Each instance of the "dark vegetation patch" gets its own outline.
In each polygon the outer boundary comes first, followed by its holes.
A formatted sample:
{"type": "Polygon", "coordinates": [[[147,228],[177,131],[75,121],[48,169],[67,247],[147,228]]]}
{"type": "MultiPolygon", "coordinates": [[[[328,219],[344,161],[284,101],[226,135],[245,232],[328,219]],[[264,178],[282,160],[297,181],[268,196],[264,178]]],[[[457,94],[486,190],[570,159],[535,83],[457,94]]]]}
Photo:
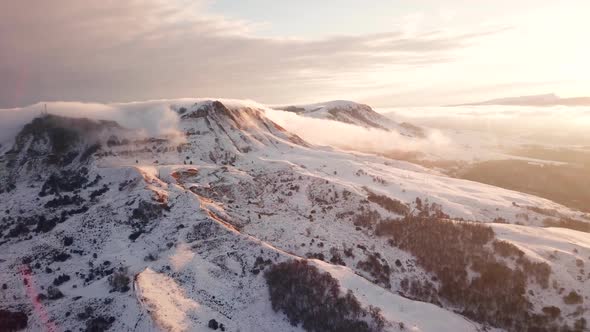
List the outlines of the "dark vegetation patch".
{"type": "Polygon", "coordinates": [[[579,231],[584,232],[590,233],[590,222],[584,222],[579,220],[567,218],[562,218],[558,220],[550,219],[552,218],[548,218],[544,220],[544,226],[549,227],[555,227],[566,228],[579,231]]]}
{"type": "Polygon", "coordinates": [[[109,316],[111,317],[99,316],[87,320],[86,325],[85,332],[101,332],[109,330],[112,325],[115,321],[115,317],[109,316]]]}
{"type": "Polygon", "coordinates": [[[219,225],[211,220],[204,220],[194,225],[191,231],[187,233],[187,240],[189,243],[191,242],[208,239],[215,235],[219,229],[219,225]]]}
{"type": "Polygon", "coordinates": [[[306,258],[311,259],[315,259],[323,261],[325,261],[325,257],[323,253],[317,253],[310,252],[306,253],[306,258]]]}
{"type": "Polygon", "coordinates": [[[331,253],[330,263],[343,266],[346,266],[346,264],[342,258],[341,254],[340,253],[337,248],[332,247],[331,249],[330,247],[330,255],[331,253]]]}
{"type": "Polygon", "coordinates": [[[47,299],[51,300],[55,300],[60,299],[64,297],[63,293],[60,291],[58,287],[54,286],[49,286],[47,289],[47,299]]]}
{"type": "Polygon", "coordinates": [[[130,234],[128,238],[133,241],[135,241],[139,236],[143,234],[143,230],[137,230],[139,231],[135,231],[130,234]]]}
{"type": "MultiPolygon", "coordinates": [[[[87,273],[76,273],[79,277],[84,279],[84,284],[88,284],[96,279],[100,279],[107,276],[112,276],[115,271],[115,267],[111,267],[111,261],[105,261],[101,264],[96,265],[90,262],[90,268],[87,273]]],[[[116,286],[115,288],[121,289],[126,286],[116,286]]],[[[120,280],[115,280],[116,285],[120,281],[124,281],[124,279],[120,280]]],[[[120,284],[124,284],[124,282],[120,282],[120,284]]]]}
{"type": "Polygon", "coordinates": [[[492,244],[494,251],[502,257],[506,258],[509,257],[519,257],[519,258],[524,256],[524,252],[523,252],[515,246],[508,242],[499,240],[493,240],[492,244]]]}
{"type": "Polygon", "coordinates": [[[45,181],[39,194],[40,197],[53,194],[59,194],[65,192],[72,192],[79,189],[82,189],[84,185],[88,183],[88,169],[84,167],[77,170],[63,170],[60,172],[51,174],[47,180],[45,181]]]}
{"type": "Polygon", "coordinates": [[[391,269],[387,261],[378,253],[371,253],[367,255],[366,260],[357,262],[357,267],[362,270],[370,274],[373,278],[373,282],[386,288],[391,288],[390,277],[391,273],[391,269]]]}
{"type": "Polygon", "coordinates": [[[438,295],[438,290],[434,284],[428,280],[413,279],[411,280],[405,276],[400,282],[400,286],[403,292],[402,295],[412,299],[428,302],[441,306],[440,299],[438,295]]]}
{"type": "Polygon", "coordinates": [[[82,206],[82,207],[75,209],[74,209],[67,211],[62,211],[66,213],[65,214],[70,216],[84,213],[88,211],[89,209],[89,207],[87,206],[82,206]]]}
{"type": "MultiPolygon", "coordinates": [[[[6,218],[1,221],[7,222],[14,221],[14,226],[9,230],[5,236],[7,238],[14,238],[30,234],[31,227],[35,227],[33,230],[38,233],[46,233],[50,231],[59,223],[63,222],[66,219],[63,217],[55,217],[48,219],[43,215],[32,215],[34,216],[24,217],[18,216],[16,219],[12,218],[6,218]]],[[[4,226],[9,228],[10,223],[4,226]]]]}
{"type": "Polygon", "coordinates": [[[561,311],[558,307],[552,306],[548,306],[550,307],[545,307],[542,309],[543,313],[544,313],[553,320],[554,320],[560,317],[561,313],[561,311]]]}
{"type": "Polygon", "coordinates": [[[91,192],[90,196],[89,196],[91,200],[102,195],[108,191],[109,189],[109,188],[106,184],[101,188],[91,192]]]}
{"type": "Polygon", "coordinates": [[[125,189],[131,184],[135,181],[133,180],[127,180],[119,184],[118,189],[119,191],[123,191],[125,189]]]}
{"type": "Polygon", "coordinates": [[[208,323],[208,327],[213,330],[217,330],[219,329],[221,331],[225,331],[225,327],[224,324],[220,323],[219,323],[214,319],[210,319],[208,323]]]}
{"type": "Polygon", "coordinates": [[[586,212],[590,212],[588,204],[590,200],[590,164],[578,165],[563,165],[547,164],[539,165],[520,160],[495,160],[476,163],[454,175],[458,177],[521,192],[527,193],[546,198],[569,207],[586,212]]]}
{"type": "Polygon", "coordinates": [[[1,183],[0,184],[0,194],[7,193],[11,192],[11,191],[16,189],[16,186],[14,182],[13,184],[14,179],[5,179],[7,180],[1,183]]]}
{"type": "Polygon", "coordinates": [[[55,208],[64,206],[75,205],[80,206],[83,202],[84,204],[84,199],[78,195],[76,194],[77,195],[69,196],[70,195],[59,196],[47,202],[44,206],[46,208],[55,208]]]}
{"type": "Polygon", "coordinates": [[[260,273],[262,271],[268,266],[272,265],[272,261],[269,259],[263,259],[263,257],[259,256],[258,256],[255,261],[253,269],[252,268],[251,272],[256,275],[260,273]]]}
{"type": "MultiPolygon", "coordinates": [[[[437,207],[432,214],[423,211],[433,211],[432,204],[427,210],[422,203],[422,212],[417,215],[409,215],[396,220],[384,220],[376,227],[376,235],[389,237],[389,244],[409,252],[415,256],[419,265],[429,272],[435,275],[439,282],[438,295],[444,301],[463,310],[462,314],[474,320],[512,331],[546,331],[557,326],[549,324],[552,320],[548,315],[531,313],[531,306],[526,293],[528,282],[538,283],[543,289],[548,287],[551,270],[548,264],[529,261],[518,248],[506,242],[495,240],[495,234],[491,228],[482,224],[451,221],[439,217],[443,214],[437,207]],[[512,261],[515,268],[508,267],[505,262],[496,258],[496,254],[512,261]],[[470,276],[469,271],[474,272],[475,276],[470,276]],[[493,249],[488,249],[490,244],[493,249]]],[[[422,290],[420,286],[431,287],[427,284],[419,285],[409,284],[405,287],[411,296],[429,301],[436,301],[429,290],[422,290]]]]}
{"type": "Polygon", "coordinates": [[[154,204],[143,200],[139,202],[139,203],[137,208],[133,209],[131,217],[132,226],[134,231],[130,234],[129,239],[134,241],[142,234],[148,232],[147,228],[151,222],[161,218],[165,210],[168,210],[167,205],[163,204],[154,204]]]}
{"type": "Polygon", "coordinates": [[[443,212],[442,205],[432,202],[432,203],[427,199],[422,200],[421,198],[417,197],[414,202],[417,212],[417,217],[422,218],[430,218],[445,219],[449,219],[450,217],[449,215],[443,212]]]}
{"type": "Polygon", "coordinates": [[[563,302],[569,305],[579,304],[583,303],[583,297],[576,292],[574,291],[572,291],[562,299],[565,301],[563,302]]]}
{"type": "Polygon", "coordinates": [[[28,316],[24,312],[20,311],[12,311],[0,309],[0,330],[5,331],[16,331],[24,329],[28,326],[28,316]]]}
{"type": "Polygon", "coordinates": [[[121,292],[123,293],[129,291],[130,289],[129,285],[131,280],[128,275],[127,269],[123,268],[119,268],[119,269],[109,276],[108,280],[111,287],[111,291],[116,292],[121,292]]]}
{"type": "Polygon", "coordinates": [[[410,207],[398,200],[391,199],[391,198],[383,195],[379,195],[372,192],[365,188],[365,190],[369,193],[367,198],[369,201],[377,204],[386,210],[393,213],[404,216],[410,213],[410,207]]]}
{"type": "Polygon", "coordinates": [[[580,319],[576,320],[576,321],[574,324],[574,329],[576,332],[579,331],[588,331],[588,324],[586,318],[582,317],[580,319]]]}
{"type": "Polygon", "coordinates": [[[30,230],[29,229],[24,223],[20,222],[19,222],[9,231],[5,237],[12,238],[19,237],[23,235],[27,235],[28,234],[30,230]]]}
{"type": "Polygon", "coordinates": [[[328,273],[322,273],[315,267],[310,265],[304,260],[293,260],[273,265],[264,275],[269,289],[272,306],[275,311],[282,311],[287,317],[293,326],[301,325],[306,331],[315,332],[367,332],[382,331],[385,325],[385,321],[378,308],[371,307],[367,309],[363,308],[351,291],[341,295],[340,285],[337,280],[328,273]]]}
{"type": "Polygon", "coordinates": [[[53,259],[54,262],[64,262],[70,258],[71,258],[71,255],[64,252],[60,252],[62,253],[58,253],[54,254],[53,259]]]}
{"type": "Polygon", "coordinates": [[[33,119],[30,123],[26,124],[16,137],[15,145],[14,149],[18,152],[27,147],[27,142],[31,139],[35,142],[44,143],[48,142],[51,146],[51,152],[55,155],[59,155],[66,154],[74,146],[82,140],[83,136],[109,128],[121,128],[115,121],[96,121],[83,118],[71,118],[52,115],[46,115],[33,119]]]}
{"type": "Polygon", "coordinates": [[[352,220],[354,225],[358,227],[366,228],[371,229],[381,220],[381,216],[378,211],[373,210],[363,209],[361,213],[355,215],[352,220]]]}
{"type": "Polygon", "coordinates": [[[162,217],[164,208],[158,204],[154,204],[144,201],[140,201],[137,208],[133,209],[132,214],[132,219],[142,224],[147,224],[152,221],[156,220],[162,217]]]}
{"type": "Polygon", "coordinates": [[[53,280],[53,285],[55,286],[59,286],[63,284],[71,279],[69,275],[63,274],[53,280]]]}
{"type": "Polygon", "coordinates": [[[69,246],[73,244],[74,240],[74,238],[72,237],[67,236],[63,238],[63,242],[64,246],[69,246]]]}
{"type": "Polygon", "coordinates": [[[88,183],[84,186],[84,189],[91,187],[92,187],[98,184],[98,183],[102,178],[102,176],[98,174],[97,174],[94,180],[88,183]]]}
{"type": "Polygon", "coordinates": [[[51,115],[48,115],[33,119],[30,123],[26,124],[16,137],[16,147],[20,150],[25,147],[26,142],[29,138],[33,138],[33,141],[44,141],[48,140],[51,145],[52,153],[57,154],[61,154],[65,152],[72,146],[78,142],[80,138],[78,131],[73,129],[73,126],[68,126],[68,122],[66,118],[59,117],[51,115]]]}
{"type": "Polygon", "coordinates": [[[80,159],[81,162],[85,162],[94,154],[100,150],[101,146],[100,144],[94,144],[83,150],[85,151],[81,154],[80,159]]]}

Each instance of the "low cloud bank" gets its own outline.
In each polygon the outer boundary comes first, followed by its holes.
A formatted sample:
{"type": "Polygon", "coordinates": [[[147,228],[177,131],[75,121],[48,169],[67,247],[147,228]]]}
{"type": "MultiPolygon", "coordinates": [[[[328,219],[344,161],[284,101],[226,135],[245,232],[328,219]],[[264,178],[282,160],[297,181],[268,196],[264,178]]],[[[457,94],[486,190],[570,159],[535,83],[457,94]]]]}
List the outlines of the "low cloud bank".
{"type": "Polygon", "coordinates": [[[590,146],[590,107],[566,107],[562,106],[548,107],[500,106],[458,106],[456,107],[425,107],[380,109],[379,111],[399,121],[406,121],[414,124],[433,128],[457,130],[471,130],[484,134],[492,134],[501,137],[507,136],[526,139],[539,144],[565,144],[590,146]]]}
{"type": "Polygon", "coordinates": [[[97,120],[112,120],[127,128],[136,130],[140,136],[160,136],[164,135],[177,137],[181,137],[178,127],[179,118],[170,107],[170,103],[159,101],[116,104],[106,104],[71,102],[62,102],[40,103],[22,108],[0,110],[0,143],[9,144],[26,123],[43,114],[46,105],[48,113],[56,115],[79,118],[87,118],[97,120]]]}
{"type": "Polygon", "coordinates": [[[451,140],[439,131],[435,130],[429,130],[425,139],[404,136],[396,132],[388,132],[383,130],[366,128],[355,125],[330,120],[305,117],[289,112],[267,109],[266,114],[269,118],[289,131],[298,135],[308,142],[319,145],[324,145],[360,151],[380,153],[395,152],[414,152],[418,151],[422,153],[437,155],[444,151],[453,151],[454,147],[451,140]]]}
{"type": "MultiPolygon", "coordinates": [[[[428,156],[446,159],[484,158],[493,146],[526,142],[546,144],[572,144],[590,146],[590,107],[518,107],[502,106],[395,108],[378,110],[399,122],[407,122],[427,128],[425,138],[406,137],[398,133],[366,128],[330,120],[305,117],[293,113],[271,109],[252,101],[220,100],[229,107],[252,107],[264,109],[268,118],[313,144],[366,152],[381,153],[411,157],[428,156]],[[469,139],[461,138],[455,132],[468,130],[474,133],[469,139]],[[503,138],[492,143],[489,137],[503,138]]],[[[179,129],[179,118],[173,108],[192,104],[206,99],[178,99],[114,104],[83,103],[77,102],[57,102],[47,103],[48,113],[64,116],[115,121],[124,127],[133,129],[142,136],[170,136],[182,140],[184,136],[179,129]]],[[[0,110],[0,143],[5,147],[10,145],[13,138],[25,124],[44,112],[45,104],[40,103],[23,108],[0,110]]]]}
{"type": "MultiPolygon", "coordinates": [[[[0,143],[5,146],[11,145],[12,140],[25,124],[42,114],[47,104],[48,113],[63,116],[115,121],[124,127],[136,130],[143,136],[160,136],[164,135],[182,138],[183,134],[179,130],[179,116],[172,110],[176,107],[193,104],[204,99],[177,99],[127,103],[109,104],[70,102],[62,102],[40,103],[22,108],[0,110],[0,143]]],[[[435,130],[429,130],[426,138],[422,139],[404,136],[396,132],[388,132],[376,129],[369,129],[353,125],[330,120],[310,118],[287,112],[274,110],[252,101],[222,100],[227,107],[253,107],[263,109],[269,118],[285,128],[313,144],[335,147],[359,151],[381,153],[416,152],[438,155],[444,150],[446,154],[453,150],[453,144],[446,136],[435,130]]]]}

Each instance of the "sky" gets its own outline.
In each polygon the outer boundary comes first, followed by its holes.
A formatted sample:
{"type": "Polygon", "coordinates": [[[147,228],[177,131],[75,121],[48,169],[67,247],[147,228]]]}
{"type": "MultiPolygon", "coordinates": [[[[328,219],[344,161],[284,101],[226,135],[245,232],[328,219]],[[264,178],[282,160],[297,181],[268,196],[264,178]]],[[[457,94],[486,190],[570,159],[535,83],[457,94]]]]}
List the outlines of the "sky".
{"type": "Polygon", "coordinates": [[[268,104],[291,104],[343,99],[367,103],[375,107],[412,106],[430,106],[469,102],[501,97],[550,93],[566,97],[590,95],[590,45],[588,41],[590,2],[586,0],[494,0],[402,0],[355,1],[351,0],[296,1],[276,0],[132,0],[126,1],[21,0],[0,2],[0,108],[20,107],[42,101],[118,102],[181,97],[220,97],[256,100],[268,104]]]}

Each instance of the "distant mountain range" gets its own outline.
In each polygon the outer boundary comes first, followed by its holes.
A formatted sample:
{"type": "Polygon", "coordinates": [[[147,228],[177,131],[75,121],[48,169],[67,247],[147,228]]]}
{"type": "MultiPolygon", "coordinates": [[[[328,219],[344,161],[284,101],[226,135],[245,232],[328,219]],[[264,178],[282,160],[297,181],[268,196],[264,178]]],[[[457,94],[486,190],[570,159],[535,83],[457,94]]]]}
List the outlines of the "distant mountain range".
{"type": "Polygon", "coordinates": [[[546,94],[526,96],[513,97],[494,99],[487,101],[454,105],[448,105],[451,106],[469,106],[492,105],[506,105],[529,106],[560,106],[558,105],[567,106],[590,106],[590,97],[584,97],[562,98],[555,94],[551,93],[552,94],[546,94]]]}

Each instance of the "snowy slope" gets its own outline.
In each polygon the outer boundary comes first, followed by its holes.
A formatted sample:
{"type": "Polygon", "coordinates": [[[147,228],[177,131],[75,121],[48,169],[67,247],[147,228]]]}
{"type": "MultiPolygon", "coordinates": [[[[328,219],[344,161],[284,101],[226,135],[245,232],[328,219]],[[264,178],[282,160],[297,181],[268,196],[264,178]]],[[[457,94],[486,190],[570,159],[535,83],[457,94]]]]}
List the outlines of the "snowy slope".
{"type": "Polygon", "coordinates": [[[303,116],[321,119],[327,119],[360,126],[367,128],[379,129],[387,131],[395,131],[405,136],[412,137],[424,137],[424,131],[420,128],[408,123],[398,123],[389,118],[374,111],[370,106],[349,101],[330,101],[330,102],[311,104],[307,105],[285,106],[278,106],[273,108],[296,113],[303,116]]]}
{"type": "Polygon", "coordinates": [[[354,221],[361,211],[376,210],[384,219],[400,216],[367,199],[371,192],[412,206],[417,197],[439,204],[450,218],[489,223],[499,238],[513,243],[531,259],[549,262],[558,290],[530,285],[532,312],[539,313],[547,304],[562,308],[562,322],[571,325],[588,311],[589,292],[586,274],[581,274],[576,259],[590,258],[588,233],[558,228],[540,228],[548,214],[588,221],[575,212],[545,199],[463,180],[450,178],[413,164],[360,154],[352,154],[311,145],[266,119],[264,107],[250,102],[186,99],[115,105],[121,110],[158,106],[170,109],[178,116],[177,133],[154,137],[110,123],[50,117],[18,135],[15,147],[0,157],[0,208],[2,226],[0,272],[7,289],[0,290],[2,308],[27,314],[29,331],[105,328],[115,331],[209,331],[208,322],[212,319],[223,324],[226,331],[303,331],[302,327],[293,327],[282,313],[273,311],[263,273],[259,273],[258,258],[275,262],[312,256],[314,265],[338,279],[343,290],[351,289],[362,305],[379,307],[387,321],[386,331],[481,331],[484,325],[459,315],[460,309],[441,302],[439,306],[402,297],[402,279],[432,280],[433,274],[420,266],[413,255],[390,245],[386,238],[376,236],[373,229],[359,227],[354,221]],[[386,283],[377,281],[358,264],[376,254],[392,268],[386,283]],[[564,306],[560,289],[575,290],[586,299],[581,305],[564,306]],[[63,297],[37,299],[38,294],[47,294],[50,285],[56,285],[63,297]],[[128,276],[128,290],[117,286],[114,276],[128,276]],[[330,255],[351,251],[342,257],[343,266],[330,262],[330,255]],[[55,140],[65,127],[67,145],[55,140]],[[61,275],[69,275],[69,280],[59,281],[61,275]]]}

